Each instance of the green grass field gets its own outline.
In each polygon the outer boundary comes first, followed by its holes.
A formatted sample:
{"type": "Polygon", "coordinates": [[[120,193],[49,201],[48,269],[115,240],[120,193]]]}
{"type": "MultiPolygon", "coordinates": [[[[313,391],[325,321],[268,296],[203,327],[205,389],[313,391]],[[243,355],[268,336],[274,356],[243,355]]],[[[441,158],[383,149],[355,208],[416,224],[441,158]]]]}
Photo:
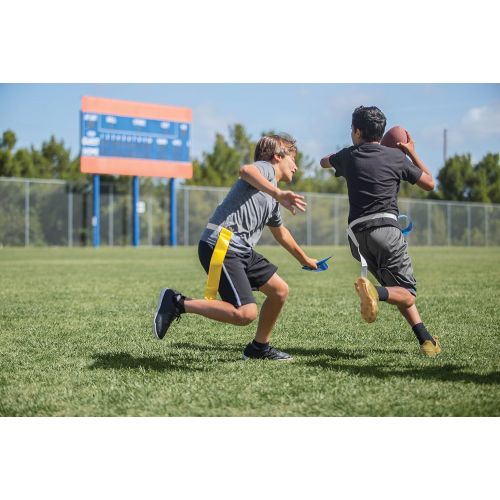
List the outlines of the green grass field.
{"type": "MultiPolygon", "coordinates": [[[[172,248],[68,249],[64,248],[0,249],[0,416],[500,416],[500,253],[499,248],[410,248],[420,292],[417,304],[430,331],[441,338],[444,353],[437,359],[421,358],[414,335],[392,305],[382,304],[378,320],[369,326],[358,315],[358,301],[352,285],[360,268],[345,248],[314,247],[307,250],[318,259],[333,253],[333,262],[327,273],[305,273],[286,251],[277,247],[262,247],[258,250],[279,266],[279,274],[290,284],[290,296],[273,335],[272,344],[294,355],[294,362],[283,363],[241,360],[241,350],[252,337],[255,325],[240,328],[186,315],[172,326],[165,341],[156,341],[151,334],[152,317],[161,287],[172,286],[191,296],[201,297],[206,278],[194,247],[172,248]]],[[[259,305],[264,296],[257,294],[259,305]]]]}

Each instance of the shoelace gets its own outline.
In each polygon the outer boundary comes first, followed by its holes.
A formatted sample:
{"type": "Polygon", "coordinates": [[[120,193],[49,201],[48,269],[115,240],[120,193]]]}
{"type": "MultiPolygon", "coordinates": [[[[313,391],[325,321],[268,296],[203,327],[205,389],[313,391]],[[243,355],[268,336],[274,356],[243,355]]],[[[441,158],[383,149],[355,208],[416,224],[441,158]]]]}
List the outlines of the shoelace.
{"type": "MultiPolygon", "coordinates": [[[[182,313],[180,312],[179,311],[180,306],[179,301],[175,298],[173,301],[175,306],[174,315],[175,319],[177,322],[181,320],[180,319],[182,313]]],[[[180,293],[179,295],[176,295],[175,297],[180,297],[180,293]]]]}
{"type": "Polygon", "coordinates": [[[265,352],[267,358],[268,357],[275,357],[277,354],[278,356],[279,351],[273,347],[270,346],[265,352]]]}
{"type": "Polygon", "coordinates": [[[175,321],[180,321],[180,318],[182,313],[180,312],[179,311],[177,304],[175,305],[174,314],[173,312],[175,321]]]}

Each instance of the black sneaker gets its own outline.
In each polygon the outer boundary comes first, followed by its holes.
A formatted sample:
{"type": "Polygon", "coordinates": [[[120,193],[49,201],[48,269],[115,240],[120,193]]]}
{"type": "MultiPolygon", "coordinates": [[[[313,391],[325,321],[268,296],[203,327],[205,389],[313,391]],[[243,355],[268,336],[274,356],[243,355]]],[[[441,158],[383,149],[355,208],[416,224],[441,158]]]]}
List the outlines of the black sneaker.
{"type": "Polygon", "coordinates": [[[156,338],[160,340],[164,338],[168,329],[175,318],[180,319],[181,312],[176,300],[176,297],[181,294],[177,291],[172,289],[166,288],[160,294],[158,305],[154,318],[153,325],[153,333],[156,338]]]}
{"type": "Polygon", "coordinates": [[[254,359],[266,359],[271,360],[282,361],[293,360],[292,356],[284,352],[278,350],[271,346],[269,346],[265,349],[258,349],[252,344],[254,343],[249,343],[246,347],[243,352],[243,360],[254,359]]]}

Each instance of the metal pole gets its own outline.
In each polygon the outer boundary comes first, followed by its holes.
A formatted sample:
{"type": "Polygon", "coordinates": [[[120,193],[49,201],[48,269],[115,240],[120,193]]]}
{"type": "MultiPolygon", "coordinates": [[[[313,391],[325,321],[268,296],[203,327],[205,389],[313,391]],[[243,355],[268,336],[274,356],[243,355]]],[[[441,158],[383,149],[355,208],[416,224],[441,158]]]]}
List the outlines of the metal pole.
{"type": "MultiPolygon", "coordinates": [[[[408,200],[408,205],[407,212],[408,222],[412,221],[411,220],[411,202],[412,201],[408,200]]],[[[409,247],[410,245],[410,238],[406,238],[406,240],[409,247]]]]}
{"type": "Polygon", "coordinates": [[[110,184],[110,188],[108,202],[109,207],[108,208],[108,245],[113,247],[114,229],[114,188],[113,184],[110,184]]]}
{"type": "Polygon", "coordinates": [[[72,187],[73,186],[69,185],[68,200],[68,243],[69,247],[73,247],[73,196],[72,187]]]}
{"type": "Polygon", "coordinates": [[[489,222],[487,208],[486,206],[484,207],[485,213],[485,246],[488,246],[489,232],[489,222]]]}
{"type": "Polygon", "coordinates": [[[177,246],[177,240],[176,236],[177,226],[176,195],[176,179],[171,177],[170,182],[170,245],[174,247],[177,246]]]}
{"type": "Polygon", "coordinates": [[[427,242],[428,246],[432,246],[432,223],[431,216],[432,206],[432,202],[427,202],[427,225],[428,229],[427,242]]]}
{"type": "Polygon", "coordinates": [[[338,196],[335,196],[334,201],[334,218],[335,222],[334,233],[334,245],[337,246],[339,245],[339,225],[340,227],[339,218],[339,200],[338,196]]]}
{"type": "Polygon", "coordinates": [[[93,233],[93,244],[96,248],[100,246],[100,175],[93,175],[93,215],[92,219],[93,233]]]}
{"type": "Polygon", "coordinates": [[[29,246],[29,242],[30,222],[29,212],[30,208],[30,188],[29,181],[26,181],[25,184],[25,247],[29,246]]]}
{"type": "Polygon", "coordinates": [[[148,242],[149,246],[153,246],[153,198],[150,194],[148,204],[149,202],[148,215],[149,215],[148,219],[148,242]]]}
{"type": "Polygon", "coordinates": [[[133,176],[132,181],[132,219],[133,223],[132,234],[132,246],[139,246],[140,242],[140,224],[138,208],[139,198],[139,176],[133,176]]]}
{"type": "Polygon", "coordinates": [[[447,244],[450,245],[451,245],[451,205],[449,202],[447,205],[447,230],[448,228],[447,235],[447,244]]]}
{"type": "Polygon", "coordinates": [[[467,216],[468,232],[467,236],[468,242],[468,246],[471,246],[471,209],[470,205],[467,205],[467,216]]]}
{"type": "Polygon", "coordinates": [[[189,190],[184,186],[183,190],[184,196],[184,244],[185,246],[189,245],[189,190]]]}

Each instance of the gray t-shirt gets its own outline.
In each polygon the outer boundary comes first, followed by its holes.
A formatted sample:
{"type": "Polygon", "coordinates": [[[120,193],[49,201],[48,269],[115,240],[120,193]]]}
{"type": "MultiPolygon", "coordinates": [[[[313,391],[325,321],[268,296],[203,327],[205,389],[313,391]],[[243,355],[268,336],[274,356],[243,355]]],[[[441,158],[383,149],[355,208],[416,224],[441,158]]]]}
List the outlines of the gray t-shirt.
{"type": "MultiPolygon", "coordinates": [[[[277,227],[283,224],[278,202],[269,195],[255,188],[242,179],[238,179],[222,202],[217,207],[209,222],[218,226],[222,226],[232,231],[234,236],[230,243],[230,249],[238,252],[247,251],[255,246],[259,240],[265,225],[277,227]]],[[[271,163],[264,161],[258,161],[253,164],[267,180],[275,186],[277,185],[274,168],[271,163]]],[[[218,231],[205,229],[199,239],[215,246],[218,236],[218,231]]]]}

